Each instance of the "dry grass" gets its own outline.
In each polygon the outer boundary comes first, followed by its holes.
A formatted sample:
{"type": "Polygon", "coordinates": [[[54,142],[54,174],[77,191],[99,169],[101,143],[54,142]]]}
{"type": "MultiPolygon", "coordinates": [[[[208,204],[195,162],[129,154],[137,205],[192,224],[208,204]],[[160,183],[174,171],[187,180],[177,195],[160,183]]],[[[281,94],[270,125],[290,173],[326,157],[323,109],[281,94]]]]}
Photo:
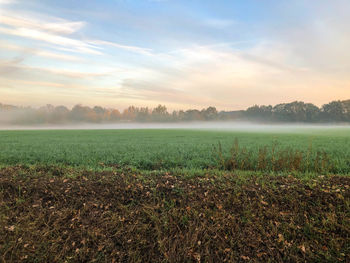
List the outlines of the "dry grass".
{"type": "Polygon", "coordinates": [[[302,172],[312,172],[321,173],[338,172],[334,161],[325,151],[319,151],[313,152],[311,143],[307,151],[303,151],[292,148],[277,148],[277,143],[273,143],[271,147],[265,146],[258,148],[256,152],[250,151],[245,147],[240,147],[237,138],[231,148],[229,154],[225,154],[220,142],[217,146],[214,146],[213,152],[214,156],[217,161],[217,165],[216,168],[226,170],[232,170],[261,171],[266,172],[273,171],[277,172],[284,171],[289,172],[293,171],[302,172]]]}

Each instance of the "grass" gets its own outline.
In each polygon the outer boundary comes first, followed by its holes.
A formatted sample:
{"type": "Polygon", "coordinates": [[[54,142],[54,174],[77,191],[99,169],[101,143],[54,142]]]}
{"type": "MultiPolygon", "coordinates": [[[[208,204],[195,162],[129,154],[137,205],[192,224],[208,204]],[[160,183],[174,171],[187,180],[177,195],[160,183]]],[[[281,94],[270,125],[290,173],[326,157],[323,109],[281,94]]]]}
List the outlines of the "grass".
{"type": "Polygon", "coordinates": [[[14,166],[0,169],[0,259],[6,262],[201,262],[348,262],[350,252],[349,242],[350,232],[350,178],[346,176],[318,176],[302,179],[286,174],[272,175],[259,173],[211,171],[185,176],[180,172],[141,171],[129,169],[101,171],[45,166],[14,166]]]}
{"type": "Polygon", "coordinates": [[[92,168],[98,169],[103,166],[111,166],[120,167],[129,166],[146,170],[182,168],[193,169],[201,169],[218,167],[217,156],[212,152],[219,142],[222,146],[222,154],[227,158],[230,154],[230,150],[237,138],[240,147],[246,149],[249,158],[254,165],[250,169],[257,170],[259,159],[262,155],[260,151],[266,146],[270,151],[274,146],[276,151],[298,151],[307,153],[312,144],[312,158],[316,158],[317,152],[326,153],[332,162],[332,173],[350,173],[350,129],[326,129],[324,130],[306,130],[302,132],[290,133],[266,132],[231,132],[188,130],[61,130],[39,131],[0,131],[0,165],[35,164],[42,164],[92,168]]]}
{"type": "Polygon", "coordinates": [[[229,155],[225,155],[221,144],[220,142],[214,149],[217,159],[217,168],[227,170],[237,170],[260,171],[287,171],[310,172],[327,173],[331,172],[336,173],[340,173],[339,164],[325,151],[313,151],[311,141],[307,151],[303,151],[291,148],[277,149],[277,141],[270,147],[265,146],[263,147],[259,147],[257,151],[248,150],[247,147],[240,147],[237,138],[231,149],[229,155]]]}

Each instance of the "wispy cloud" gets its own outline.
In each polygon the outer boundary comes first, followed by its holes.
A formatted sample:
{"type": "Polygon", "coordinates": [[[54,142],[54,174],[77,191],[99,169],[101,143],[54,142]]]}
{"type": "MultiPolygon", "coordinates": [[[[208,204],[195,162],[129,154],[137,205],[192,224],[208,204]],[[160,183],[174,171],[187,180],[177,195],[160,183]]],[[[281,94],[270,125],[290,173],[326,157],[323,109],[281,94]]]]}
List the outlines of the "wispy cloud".
{"type": "Polygon", "coordinates": [[[115,73],[112,71],[106,71],[96,70],[92,72],[86,71],[82,71],[62,69],[46,67],[40,67],[27,65],[22,63],[25,59],[25,56],[21,56],[15,58],[11,60],[0,60],[0,72],[4,73],[8,73],[8,77],[16,77],[24,78],[33,76],[45,78],[57,78],[62,80],[63,77],[67,78],[67,80],[73,81],[74,79],[80,81],[89,80],[108,76],[115,73]],[[10,73],[16,74],[11,76],[10,73]]]}
{"type": "Polygon", "coordinates": [[[80,30],[85,25],[85,21],[69,21],[54,17],[48,17],[40,19],[31,16],[27,14],[22,14],[21,17],[18,16],[9,11],[8,14],[0,14],[0,24],[5,25],[0,28],[0,33],[10,35],[14,35],[19,37],[28,38],[49,43],[55,46],[59,46],[68,47],[76,52],[101,55],[102,53],[96,49],[97,47],[80,40],[68,36],[80,30]]]}
{"type": "Polygon", "coordinates": [[[55,45],[61,46],[68,47],[76,52],[100,55],[103,53],[99,51],[98,52],[97,47],[86,43],[82,41],[66,37],[51,33],[29,28],[16,28],[12,29],[8,28],[0,27],[0,33],[5,34],[28,38],[46,42],[55,45]]]}
{"type": "Polygon", "coordinates": [[[129,51],[137,53],[144,55],[153,55],[152,50],[153,49],[139,47],[130,45],[124,45],[108,41],[100,40],[90,40],[87,42],[94,45],[105,46],[110,46],[115,48],[129,51]]]}
{"type": "Polygon", "coordinates": [[[163,64],[168,65],[160,68],[149,66],[149,73],[145,74],[135,75],[136,79],[123,81],[123,94],[131,94],[141,100],[150,101],[157,99],[172,103],[181,103],[190,108],[192,104],[201,107],[208,105],[218,105],[225,108],[243,108],[253,103],[252,96],[264,98],[265,103],[275,104],[284,101],[294,100],[325,101],[329,100],[330,86],[337,86],[338,90],[332,94],[340,97],[345,91],[344,87],[349,84],[348,80],[337,76],[321,75],[319,71],[313,69],[304,64],[297,64],[293,61],[294,53],[289,45],[283,45],[275,43],[266,44],[262,41],[249,49],[241,50],[233,49],[226,45],[196,46],[178,50],[163,57],[163,64]],[[169,74],[169,72],[181,72],[181,74],[169,74]],[[318,87],[313,89],[307,86],[318,87]]]}
{"type": "Polygon", "coordinates": [[[85,60],[83,58],[71,55],[54,52],[44,50],[35,48],[22,46],[6,41],[1,41],[0,39],[0,49],[3,49],[15,51],[25,54],[44,57],[56,60],[70,61],[75,62],[80,62],[85,60]]]}
{"type": "Polygon", "coordinates": [[[59,18],[53,17],[49,17],[46,19],[39,19],[23,15],[19,17],[15,15],[10,12],[5,12],[8,14],[0,14],[0,23],[13,27],[22,28],[27,28],[46,31],[59,34],[63,34],[68,35],[78,31],[79,30],[84,27],[86,23],[83,21],[69,21],[59,18]]]}
{"type": "Polygon", "coordinates": [[[108,41],[95,39],[89,40],[73,38],[71,35],[78,32],[86,25],[86,21],[70,21],[55,17],[44,17],[40,19],[33,17],[33,15],[25,14],[20,17],[12,12],[7,12],[10,14],[0,14],[0,24],[1,24],[7,27],[0,27],[0,33],[10,35],[46,42],[59,48],[67,51],[97,55],[102,55],[103,46],[107,46],[138,53],[144,55],[151,55],[152,50],[150,49],[129,45],[125,45],[108,41]]]}
{"type": "Polygon", "coordinates": [[[1,5],[4,4],[2,5],[12,4],[17,2],[17,0],[0,0],[0,5],[1,5]]]}
{"type": "Polygon", "coordinates": [[[55,87],[64,88],[66,85],[60,83],[52,82],[37,81],[23,80],[18,79],[18,80],[10,80],[5,78],[1,80],[7,81],[8,84],[17,85],[19,84],[23,86],[24,85],[38,88],[39,87],[55,87]]]}

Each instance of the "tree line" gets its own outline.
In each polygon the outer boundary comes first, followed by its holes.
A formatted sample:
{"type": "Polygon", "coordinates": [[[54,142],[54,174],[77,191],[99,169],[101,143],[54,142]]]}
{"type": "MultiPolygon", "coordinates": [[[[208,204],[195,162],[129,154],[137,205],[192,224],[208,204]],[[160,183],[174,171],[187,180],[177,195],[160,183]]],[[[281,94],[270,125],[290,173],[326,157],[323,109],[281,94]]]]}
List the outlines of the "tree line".
{"type": "Polygon", "coordinates": [[[141,107],[131,106],[121,112],[117,109],[105,108],[99,106],[91,107],[80,105],[76,105],[70,109],[64,106],[54,106],[49,104],[40,108],[22,107],[0,104],[0,124],[15,124],[19,125],[28,124],[49,124],[72,123],[80,123],[84,122],[93,123],[136,122],[165,122],[200,121],[230,120],[243,121],[272,122],[303,122],[307,123],[328,122],[350,122],[350,99],[343,101],[333,101],[324,105],[320,108],[313,104],[299,101],[288,103],[282,103],[274,106],[268,105],[255,105],[245,110],[233,111],[219,111],[213,106],[200,110],[195,109],[172,111],[170,113],[164,105],[159,105],[155,108],[141,107]]]}

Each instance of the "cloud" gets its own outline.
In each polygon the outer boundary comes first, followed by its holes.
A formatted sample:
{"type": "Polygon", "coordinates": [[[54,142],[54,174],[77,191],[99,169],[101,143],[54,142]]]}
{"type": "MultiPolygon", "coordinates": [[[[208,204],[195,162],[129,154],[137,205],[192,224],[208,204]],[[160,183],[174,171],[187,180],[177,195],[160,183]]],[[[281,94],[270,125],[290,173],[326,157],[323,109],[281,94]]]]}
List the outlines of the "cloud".
{"type": "Polygon", "coordinates": [[[4,14],[0,14],[0,24],[7,26],[0,27],[0,33],[10,35],[14,35],[20,37],[28,38],[49,43],[55,46],[62,46],[67,47],[76,52],[100,55],[102,54],[96,46],[86,43],[82,41],[68,36],[80,30],[86,23],[83,21],[69,21],[59,18],[54,17],[34,18],[26,14],[22,14],[20,18],[18,14],[14,14],[10,10],[4,14]]]}
{"type": "Polygon", "coordinates": [[[9,60],[0,60],[0,73],[5,76],[5,75],[12,74],[12,73],[17,71],[17,67],[24,61],[24,57],[23,56],[19,56],[9,60]]]}
{"type": "Polygon", "coordinates": [[[122,91],[126,93],[128,92],[139,93],[140,95],[145,92],[155,94],[157,93],[163,95],[168,94],[166,95],[175,94],[183,93],[180,91],[175,89],[157,85],[156,83],[152,82],[139,80],[129,79],[124,79],[122,82],[122,91]]]}
{"type": "MultiPolygon", "coordinates": [[[[45,67],[41,67],[29,65],[24,64],[27,54],[25,54],[10,60],[0,60],[0,72],[2,76],[3,80],[7,79],[8,80],[34,81],[41,82],[48,82],[60,84],[74,84],[85,85],[89,86],[94,83],[98,82],[115,74],[117,70],[113,71],[102,69],[92,71],[82,71],[45,67]]],[[[0,89],[2,84],[7,81],[0,82],[0,89]]]]}
{"type": "Polygon", "coordinates": [[[50,82],[39,81],[21,80],[12,80],[6,79],[7,83],[10,84],[18,86],[19,84],[23,86],[23,85],[30,86],[35,88],[42,87],[54,87],[63,88],[67,86],[65,85],[60,83],[50,82]]]}
{"type": "Polygon", "coordinates": [[[0,27],[0,33],[4,34],[13,35],[20,37],[28,38],[49,43],[55,46],[62,46],[57,48],[68,51],[96,55],[102,55],[103,46],[108,46],[144,55],[152,55],[152,49],[143,48],[131,45],[125,45],[113,42],[102,40],[82,40],[76,39],[70,36],[83,28],[87,23],[83,21],[70,21],[55,17],[42,17],[41,19],[32,17],[27,14],[21,15],[20,18],[18,14],[14,14],[11,12],[6,12],[9,14],[0,14],[0,24],[7,26],[8,27],[0,27]]]}
{"type": "Polygon", "coordinates": [[[0,5],[1,5],[4,4],[2,5],[12,4],[18,2],[15,0],[0,0],[0,5]]]}
{"type": "Polygon", "coordinates": [[[124,45],[108,41],[100,40],[89,40],[88,43],[90,43],[94,45],[105,46],[109,46],[137,53],[144,55],[153,55],[152,53],[152,49],[145,48],[134,46],[124,45]]]}
{"type": "Polygon", "coordinates": [[[41,49],[20,46],[16,44],[5,41],[0,41],[0,49],[5,49],[19,52],[23,54],[28,54],[28,56],[32,55],[35,56],[39,56],[57,60],[69,61],[74,62],[85,61],[81,58],[76,56],[70,55],[54,52],[48,51],[41,49]]]}
{"type": "Polygon", "coordinates": [[[11,12],[6,12],[7,14],[0,14],[0,23],[6,25],[13,27],[20,28],[27,28],[35,30],[40,30],[58,34],[69,35],[74,33],[78,31],[87,24],[83,21],[68,21],[60,18],[52,17],[48,17],[41,19],[39,19],[23,15],[19,17],[11,12]]]}
{"type": "Polygon", "coordinates": [[[131,94],[146,103],[156,100],[174,104],[181,104],[185,107],[204,107],[210,105],[214,105],[220,108],[233,109],[242,109],[263,99],[265,104],[275,104],[282,101],[305,100],[320,104],[332,99],[345,96],[349,81],[349,77],[343,78],[336,76],[322,75],[318,70],[305,63],[296,63],[293,59],[295,55],[293,48],[285,43],[268,43],[262,41],[248,49],[238,50],[225,45],[195,46],[178,50],[169,53],[165,56],[161,56],[163,67],[149,65],[147,73],[138,74],[136,69],[134,79],[126,79],[122,84],[122,94],[131,94]],[[332,90],[333,85],[337,87],[336,91],[332,90]],[[329,98],[331,93],[333,97],[329,98]]]}
{"type": "Polygon", "coordinates": [[[102,52],[98,51],[96,47],[79,40],[74,39],[46,32],[34,29],[26,28],[18,28],[12,29],[0,27],[0,33],[4,34],[13,35],[21,37],[29,38],[50,43],[51,44],[61,46],[68,47],[76,52],[83,53],[98,55],[102,55],[102,52]]]}

